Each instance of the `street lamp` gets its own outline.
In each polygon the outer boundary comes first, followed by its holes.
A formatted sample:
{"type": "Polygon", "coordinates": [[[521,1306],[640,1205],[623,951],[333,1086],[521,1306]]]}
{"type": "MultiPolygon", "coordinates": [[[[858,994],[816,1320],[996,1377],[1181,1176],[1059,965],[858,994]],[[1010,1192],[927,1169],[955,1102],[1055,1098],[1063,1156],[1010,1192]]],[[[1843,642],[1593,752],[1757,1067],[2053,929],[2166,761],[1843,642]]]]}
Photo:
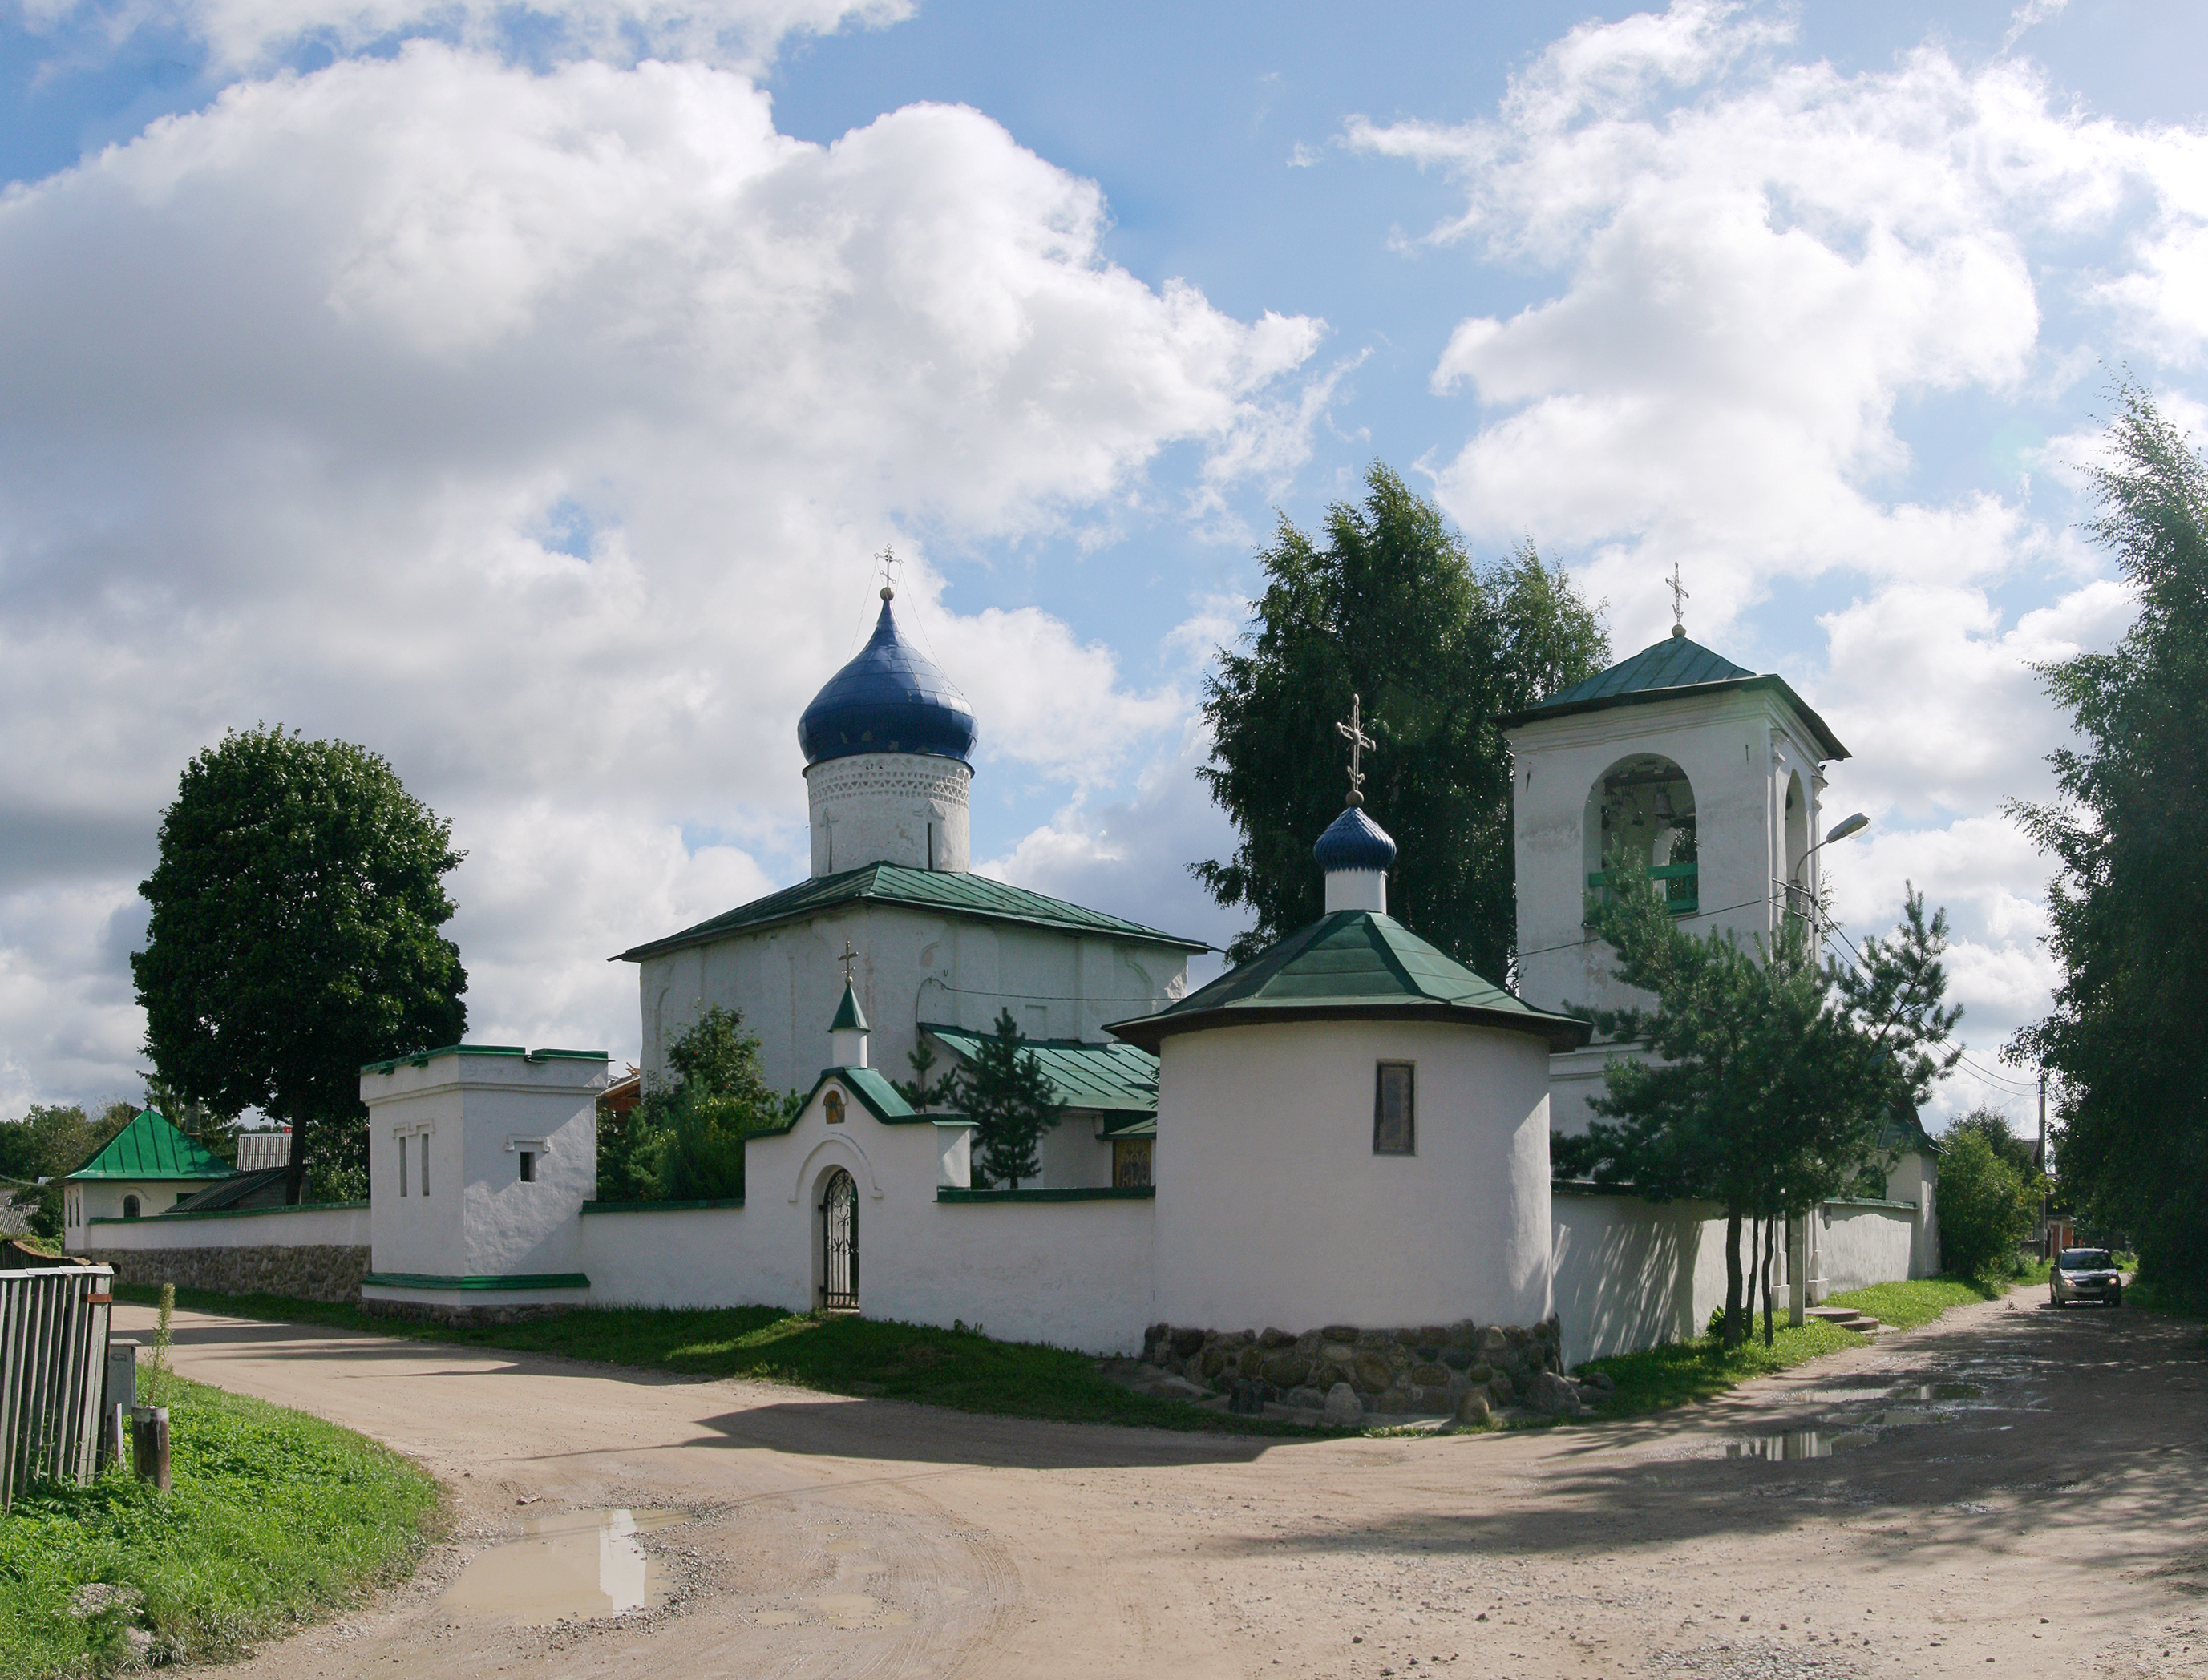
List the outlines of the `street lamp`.
{"type": "MultiPolygon", "coordinates": [[[[1799,870],[1805,878],[1809,876],[1810,862],[1815,853],[1827,845],[1851,838],[1868,828],[1871,820],[1865,813],[1858,812],[1844,818],[1829,829],[1824,839],[1804,852],[1799,870]]],[[[1810,918],[1814,942],[1821,948],[1821,934],[1819,926],[1819,902],[1815,889],[1805,887],[1812,894],[1812,912],[1810,918]]]]}

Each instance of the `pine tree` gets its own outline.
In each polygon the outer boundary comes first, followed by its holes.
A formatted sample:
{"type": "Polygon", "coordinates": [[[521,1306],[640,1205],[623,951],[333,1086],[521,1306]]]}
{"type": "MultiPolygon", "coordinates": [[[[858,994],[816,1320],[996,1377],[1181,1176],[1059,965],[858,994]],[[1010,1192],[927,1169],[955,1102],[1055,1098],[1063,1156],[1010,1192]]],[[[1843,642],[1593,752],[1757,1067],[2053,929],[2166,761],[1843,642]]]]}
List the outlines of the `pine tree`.
{"type": "Polygon", "coordinates": [[[1037,1152],[1040,1139],[1058,1124],[1063,1111],[1053,1088],[1008,1008],[1001,1012],[992,1037],[981,1040],[959,1077],[957,1096],[961,1109],[974,1123],[977,1149],[972,1173],[981,1187],[1000,1182],[1015,1190],[1022,1180],[1036,1178],[1041,1171],[1037,1152]]]}

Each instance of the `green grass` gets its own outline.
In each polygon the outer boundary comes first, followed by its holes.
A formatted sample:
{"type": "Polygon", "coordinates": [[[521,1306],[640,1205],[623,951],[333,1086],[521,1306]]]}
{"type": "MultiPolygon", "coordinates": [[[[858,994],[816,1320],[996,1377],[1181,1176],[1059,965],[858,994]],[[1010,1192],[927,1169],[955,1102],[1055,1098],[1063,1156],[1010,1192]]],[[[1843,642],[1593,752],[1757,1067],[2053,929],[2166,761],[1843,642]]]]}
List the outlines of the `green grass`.
{"type": "Polygon", "coordinates": [[[151,1633],[147,1659],[169,1662],[219,1660],[323,1616],[411,1570],[440,1513],[433,1481],[398,1455],[323,1420],[170,1376],[161,1386],[171,1418],[173,1492],[165,1497],[122,1468],[87,1487],[49,1483],[19,1498],[0,1522],[0,1676],[8,1680],[111,1671],[130,1657],[130,1629],[151,1633]],[[132,1588],[139,1597],[81,1619],[69,1613],[73,1593],[90,1582],[132,1588]]]}
{"type": "MultiPolygon", "coordinates": [[[[1606,1372],[1617,1384],[1614,1396],[1594,1415],[1607,1417],[1637,1415],[1712,1398],[1750,1378],[1787,1370],[1818,1356],[1863,1344],[1867,1337],[1814,1319],[1798,1328],[1778,1326],[1772,1348],[1763,1347],[1760,1314],[1753,1338],[1727,1355],[1714,1336],[1591,1361],[1582,1370],[1606,1372]]],[[[2036,1275],[1987,1283],[1945,1276],[1876,1285],[1834,1295],[1829,1302],[1870,1314],[1893,1329],[1911,1329],[1933,1321],[1957,1306],[2001,1297],[2013,1282],[2045,1282],[2043,1265],[2036,1275]]]]}
{"type": "MultiPolygon", "coordinates": [[[[693,1376],[771,1378],[831,1393],[906,1400],[976,1413],[1069,1421],[1272,1436],[1323,1434],[1282,1421],[1243,1417],[1134,1392],[1105,1378],[1091,1356],[1047,1346],[994,1341],[982,1335],[842,1315],[801,1315],[761,1307],[696,1310],[582,1308],[506,1325],[451,1326],[367,1315],[354,1307],[264,1296],[234,1297],[179,1289],[177,1306],[261,1318],[316,1324],[465,1345],[546,1354],[693,1376]]],[[[151,1303],[154,1291],[123,1286],[118,1296],[151,1303]]]]}

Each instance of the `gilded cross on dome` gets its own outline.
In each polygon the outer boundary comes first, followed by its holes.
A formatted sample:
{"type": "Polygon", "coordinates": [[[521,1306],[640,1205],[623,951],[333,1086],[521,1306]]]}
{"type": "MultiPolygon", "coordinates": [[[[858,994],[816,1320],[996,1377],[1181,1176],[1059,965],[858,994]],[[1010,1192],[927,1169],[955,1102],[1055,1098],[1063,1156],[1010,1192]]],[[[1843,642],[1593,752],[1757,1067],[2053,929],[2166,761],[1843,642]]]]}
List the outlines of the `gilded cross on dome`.
{"type": "Polygon", "coordinates": [[[1678,563],[1675,559],[1674,574],[1668,586],[1674,595],[1674,613],[1675,620],[1672,633],[1676,637],[1684,636],[1683,619],[1683,601],[1689,597],[1681,580],[1678,563]]]}
{"type": "Polygon", "coordinates": [[[843,968],[843,978],[848,987],[852,986],[854,966],[859,954],[847,936],[844,949],[837,959],[843,968]]]}
{"type": "Polygon", "coordinates": [[[891,547],[886,545],[875,558],[881,578],[880,598],[886,601],[892,599],[895,594],[896,568],[899,563],[895,556],[891,547]]]}
{"type": "Polygon", "coordinates": [[[1361,787],[1365,777],[1361,770],[1361,751],[1377,747],[1374,740],[1364,732],[1361,725],[1361,697],[1353,693],[1352,715],[1347,721],[1336,723],[1337,732],[1350,743],[1349,792],[1347,802],[1352,807],[1361,806],[1363,800],[1361,787]]]}

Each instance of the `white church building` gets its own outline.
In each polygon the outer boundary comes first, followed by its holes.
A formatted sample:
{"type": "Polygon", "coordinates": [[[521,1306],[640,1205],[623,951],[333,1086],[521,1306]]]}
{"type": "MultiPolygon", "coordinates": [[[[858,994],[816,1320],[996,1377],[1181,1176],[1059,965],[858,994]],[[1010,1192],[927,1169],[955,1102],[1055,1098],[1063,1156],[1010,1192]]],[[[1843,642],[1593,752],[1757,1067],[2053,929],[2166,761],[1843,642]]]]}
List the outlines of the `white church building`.
{"type": "MultiPolygon", "coordinates": [[[[1393,843],[1356,794],[1313,849],[1326,888],[1322,918],[1192,992],[1186,965],[1205,943],[970,873],[968,808],[976,719],[946,677],[902,637],[887,587],[873,637],[802,714],[813,864],[807,881],[621,954],[638,968],[645,1079],[666,1077],[668,1046],[711,1005],[735,1008],[759,1038],[769,1084],[807,1092],[794,1121],[747,1140],[743,1197],[711,1205],[597,1201],[596,1102],[609,1081],[603,1053],[459,1045],[364,1068],[373,1187],[363,1303],[400,1313],[511,1312],[572,1305],[760,1305],[837,1310],[1153,1359],[1215,1389],[1240,1381],[1302,1403],[1344,1380],[1382,1413],[1451,1409],[1471,1386],[1493,1382],[1497,1400],[1583,1359],[1696,1334],[1725,1288],[1720,1211],[1554,1181],[1551,1131],[1581,1129],[1607,1056],[1571,1007],[1623,1001],[1583,912],[1611,840],[1646,849],[1678,915],[1752,937],[1815,901],[1821,768],[1846,751],[1793,690],[1674,636],[1512,720],[1521,983],[1515,993],[1467,969],[1386,914],[1393,843]],[[975,1184],[973,1127],[957,1114],[915,1111],[893,1083],[916,1048],[955,1065],[1010,1009],[1065,1105],[1035,1181],[1008,1190],[975,1184]]],[[[1912,1138],[1879,1198],[1829,1205],[1800,1224],[1791,1259],[1803,1296],[1937,1270],[1930,1163],[1912,1138]]],[[[142,1241],[135,1229],[92,1233],[87,1247],[142,1241]]]]}

